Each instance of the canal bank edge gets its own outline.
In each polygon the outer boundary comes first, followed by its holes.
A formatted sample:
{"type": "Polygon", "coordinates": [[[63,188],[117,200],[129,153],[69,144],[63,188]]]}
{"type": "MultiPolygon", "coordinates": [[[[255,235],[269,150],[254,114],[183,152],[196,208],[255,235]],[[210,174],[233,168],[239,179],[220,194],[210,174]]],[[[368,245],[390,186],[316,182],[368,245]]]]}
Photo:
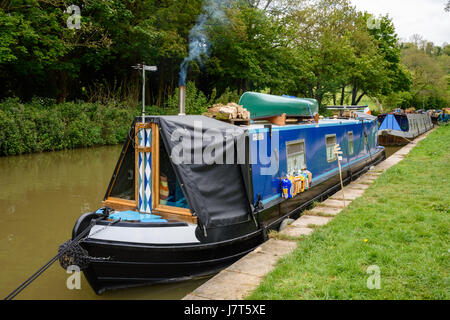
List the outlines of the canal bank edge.
{"type": "Polygon", "coordinates": [[[363,195],[365,190],[385,171],[402,161],[405,156],[421,141],[425,139],[434,129],[419,137],[395,153],[391,157],[374,167],[365,174],[336,193],[310,211],[306,211],[301,217],[279,233],[273,234],[269,240],[226,269],[221,272],[186,296],[181,300],[242,300],[258,287],[265,276],[274,269],[279,259],[293,252],[297,247],[297,241],[312,234],[315,227],[324,225],[328,223],[355,199],[363,195]]]}

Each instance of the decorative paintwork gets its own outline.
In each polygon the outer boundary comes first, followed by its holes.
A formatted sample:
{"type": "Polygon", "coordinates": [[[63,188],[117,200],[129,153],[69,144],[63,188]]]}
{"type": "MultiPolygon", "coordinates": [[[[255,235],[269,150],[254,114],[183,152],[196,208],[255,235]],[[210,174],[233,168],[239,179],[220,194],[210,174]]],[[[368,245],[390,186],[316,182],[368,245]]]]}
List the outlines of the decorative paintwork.
{"type": "MultiPolygon", "coordinates": [[[[139,167],[138,180],[138,197],[139,197],[138,201],[139,211],[143,213],[151,213],[152,202],[151,201],[152,194],[151,189],[151,152],[139,152],[139,157],[138,162],[139,167]]],[[[147,128],[140,128],[138,132],[138,137],[139,141],[138,145],[142,148],[150,148],[151,144],[152,130],[147,128]]]]}

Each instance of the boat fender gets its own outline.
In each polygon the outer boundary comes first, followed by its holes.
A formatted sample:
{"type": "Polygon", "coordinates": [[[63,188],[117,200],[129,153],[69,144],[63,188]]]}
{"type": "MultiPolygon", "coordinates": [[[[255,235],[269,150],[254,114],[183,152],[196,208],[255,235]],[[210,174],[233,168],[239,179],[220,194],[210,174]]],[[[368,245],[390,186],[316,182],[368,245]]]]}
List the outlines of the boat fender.
{"type": "Polygon", "coordinates": [[[89,263],[88,256],[88,252],[81,247],[79,243],[72,243],[72,240],[68,240],[59,247],[58,253],[67,250],[59,259],[59,262],[62,268],[66,270],[71,266],[77,266],[80,270],[84,270],[88,267],[89,263]]]}

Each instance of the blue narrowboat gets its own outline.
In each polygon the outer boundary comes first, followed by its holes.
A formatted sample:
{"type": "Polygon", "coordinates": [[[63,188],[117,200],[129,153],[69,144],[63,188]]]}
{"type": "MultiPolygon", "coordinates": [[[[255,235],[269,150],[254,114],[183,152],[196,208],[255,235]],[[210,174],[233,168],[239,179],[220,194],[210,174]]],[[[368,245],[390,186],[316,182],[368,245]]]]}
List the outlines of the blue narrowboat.
{"type": "Polygon", "coordinates": [[[81,266],[88,281],[96,293],[100,294],[106,290],[136,286],[187,280],[217,273],[253,250],[267,240],[269,231],[278,229],[286,219],[296,219],[304,209],[338,191],[340,187],[339,160],[344,183],[348,183],[385,158],[385,150],[377,144],[377,118],[362,114],[353,119],[319,119],[317,100],[261,95],[252,93],[252,97],[241,102],[252,114],[252,123],[239,126],[204,116],[153,116],[137,117],[133,123],[106,192],[102,207],[98,211],[83,214],[74,225],[72,240],[85,235],[81,242],[65,253],[59,262],[65,268],[74,263],[81,266]],[[298,118],[286,124],[277,125],[266,118],[287,114],[283,111],[289,108],[289,116],[295,116],[295,105],[298,109],[298,118]],[[336,144],[340,146],[343,154],[339,155],[334,152],[336,144]],[[259,108],[261,100],[265,107],[259,108]]]}

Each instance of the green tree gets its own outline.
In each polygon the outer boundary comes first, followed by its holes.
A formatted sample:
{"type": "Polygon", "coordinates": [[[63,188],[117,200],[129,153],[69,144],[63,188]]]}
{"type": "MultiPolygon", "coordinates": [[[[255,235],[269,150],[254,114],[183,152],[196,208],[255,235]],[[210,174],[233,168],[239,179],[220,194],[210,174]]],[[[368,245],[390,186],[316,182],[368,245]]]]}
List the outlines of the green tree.
{"type": "Polygon", "coordinates": [[[351,105],[357,105],[365,95],[379,98],[393,92],[404,91],[408,91],[411,84],[410,76],[406,69],[402,67],[400,63],[401,57],[401,51],[400,44],[391,19],[387,16],[376,18],[370,14],[364,13],[357,22],[360,26],[351,36],[355,57],[354,56],[355,67],[351,69],[353,71],[350,80],[352,88],[351,95],[351,105]]]}
{"type": "Polygon", "coordinates": [[[100,23],[100,14],[96,7],[89,0],[79,1],[83,11],[83,16],[81,20],[81,29],[77,30],[67,28],[67,20],[71,14],[64,12],[73,3],[69,1],[57,0],[12,0],[3,2],[0,11],[0,27],[4,32],[6,40],[1,46],[0,57],[0,67],[6,76],[5,81],[10,85],[7,89],[11,90],[15,89],[20,95],[26,97],[28,92],[32,94],[41,90],[45,92],[51,91],[51,85],[55,86],[54,90],[57,94],[60,101],[65,100],[70,81],[79,77],[80,69],[84,59],[86,58],[85,53],[110,46],[110,41],[100,23]],[[35,91],[29,90],[35,87],[35,91]]]}
{"type": "Polygon", "coordinates": [[[263,10],[248,5],[244,4],[236,5],[226,10],[227,22],[211,25],[209,32],[212,43],[211,48],[211,57],[207,63],[207,75],[211,82],[213,87],[217,87],[221,93],[227,88],[236,89],[241,93],[248,90],[262,90],[269,87],[273,90],[281,89],[288,68],[286,59],[290,57],[283,37],[285,30],[279,19],[269,15],[263,10]]]}
{"type": "Polygon", "coordinates": [[[448,76],[449,60],[444,60],[440,61],[435,55],[426,52],[425,47],[420,47],[413,43],[406,43],[402,52],[402,62],[412,74],[412,87],[411,91],[413,98],[411,102],[412,106],[419,108],[425,107],[428,110],[427,101],[433,101],[433,105],[439,102],[443,108],[446,100],[449,104],[448,83],[448,76]]]}
{"type": "Polygon", "coordinates": [[[352,50],[348,35],[354,31],[354,17],[357,13],[350,5],[348,1],[342,0],[320,0],[310,5],[306,5],[290,14],[286,23],[289,27],[290,44],[295,47],[297,59],[291,59],[298,72],[295,80],[297,87],[297,94],[315,98],[321,104],[326,97],[331,96],[336,100],[336,94],[347,80],[347,67],[352,59],[352,50]]]}

